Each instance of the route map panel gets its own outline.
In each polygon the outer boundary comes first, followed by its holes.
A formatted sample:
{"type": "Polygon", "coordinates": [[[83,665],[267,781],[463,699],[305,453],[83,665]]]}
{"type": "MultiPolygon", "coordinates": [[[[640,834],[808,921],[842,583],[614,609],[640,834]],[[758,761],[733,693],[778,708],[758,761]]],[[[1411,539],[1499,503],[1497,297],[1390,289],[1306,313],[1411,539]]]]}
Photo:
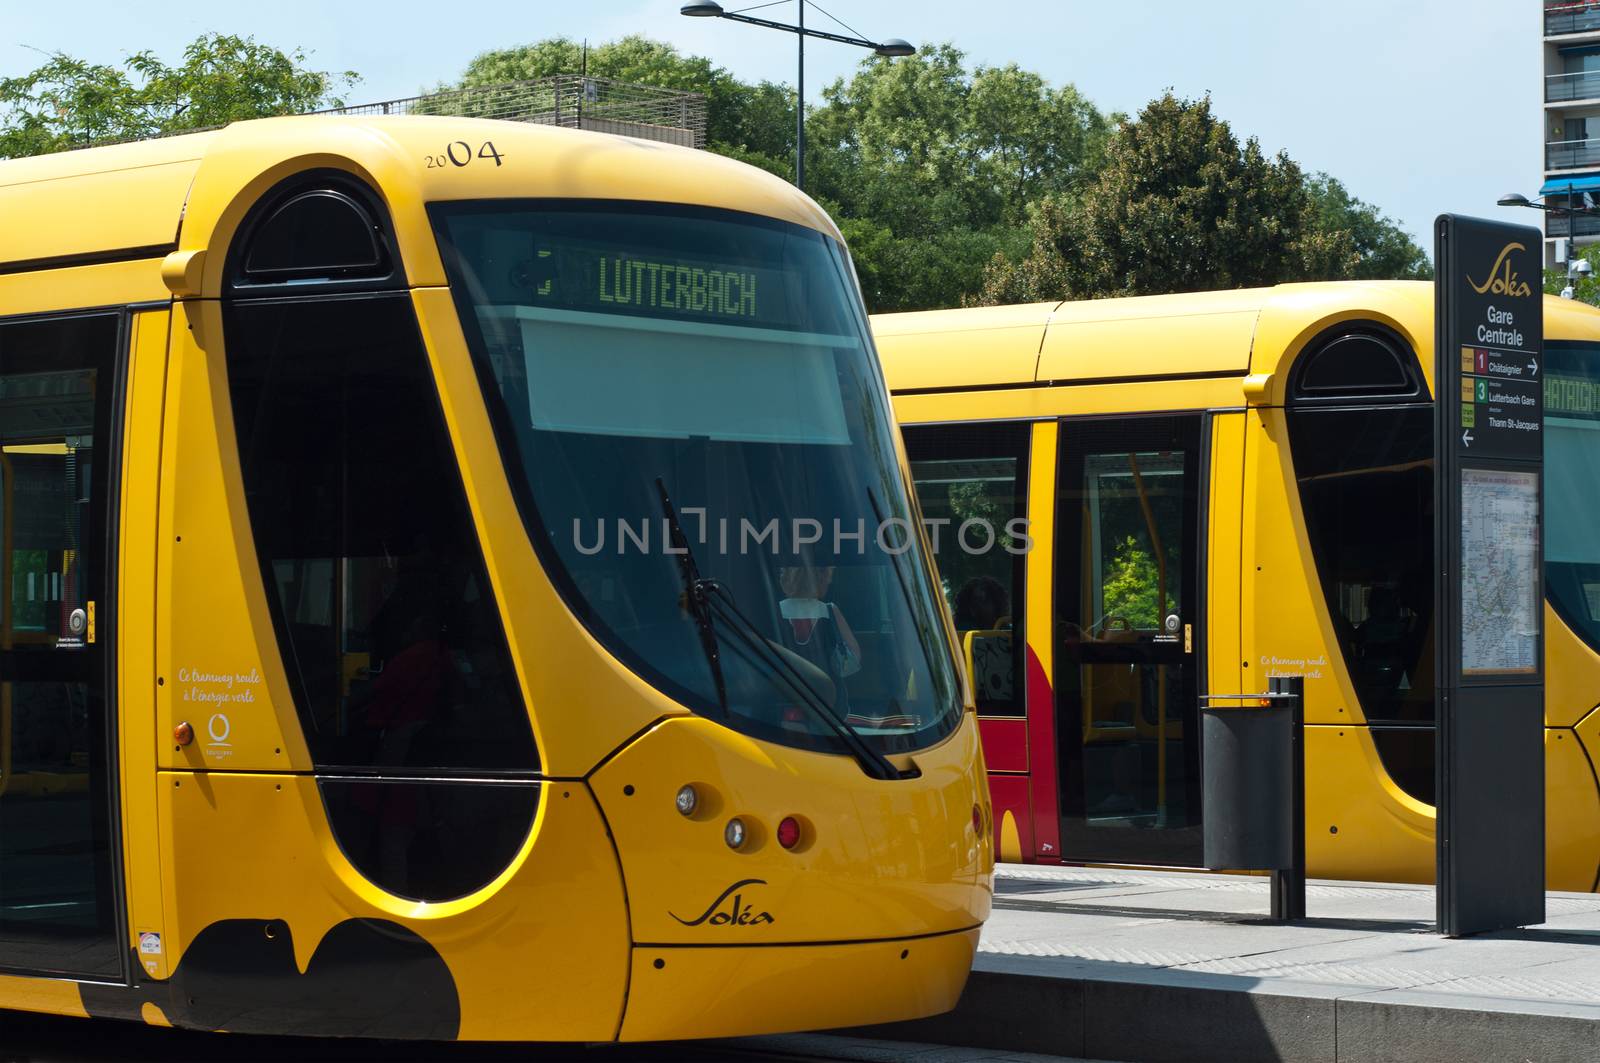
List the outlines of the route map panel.
{"type": "Polygon", "coordinates": [[[1536,673],[1539,664],[1538,473],[1465,468],[1461,469],[1461,656],[1463,674],[1536,673]]]}

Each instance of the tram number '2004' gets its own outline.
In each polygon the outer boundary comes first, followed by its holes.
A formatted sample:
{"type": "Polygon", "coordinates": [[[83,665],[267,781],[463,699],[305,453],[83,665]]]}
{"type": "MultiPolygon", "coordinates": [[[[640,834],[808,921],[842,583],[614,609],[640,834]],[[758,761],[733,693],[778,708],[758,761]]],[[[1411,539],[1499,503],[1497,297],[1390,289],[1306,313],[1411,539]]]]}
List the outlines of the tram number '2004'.
{"type": "Polygon", "coordinates": [[[490,141],[483,142],[475,152],[470,144],[464,141],[455,141],[448,145],[443,153],[426,155],[426,168],[465,167],[477,159],[493,159],[496,168],[502,165],[504,157],[490,141]]]}

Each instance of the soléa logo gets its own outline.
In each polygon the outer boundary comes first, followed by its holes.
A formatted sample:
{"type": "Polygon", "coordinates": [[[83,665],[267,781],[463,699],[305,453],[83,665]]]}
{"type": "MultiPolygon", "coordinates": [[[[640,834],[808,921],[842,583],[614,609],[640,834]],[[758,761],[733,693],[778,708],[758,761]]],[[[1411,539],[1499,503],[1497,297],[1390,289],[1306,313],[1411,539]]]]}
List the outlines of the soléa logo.
{"type": "Polygon", "coordinates": [[[1481,283],[1472,279],[1469,273],[1466,278],[1473,291],[1481,295],[1486,294],[1502,295],[1515,298],[1525,297],[1531,294],[1531,288],[1512,267],[1511,256],[1514,251],[1526,251],[1526,246],[1520,242],[1512,241],[1500,251],[1485,280],[1481,283]]]}
{"type": "Polygon", "coordinates": [[[775,919],[769,912],[756,910],[755,906],[744,902],[744,891],[750,887],[766,885],[765,879],[746,879],[735,882],[724,890],[700,915],[693,919],[686,919],[668,911],[670,916],[685,926],[693,927],[702,925],[719,926],[751,926],[774,923],[775,919]]]}

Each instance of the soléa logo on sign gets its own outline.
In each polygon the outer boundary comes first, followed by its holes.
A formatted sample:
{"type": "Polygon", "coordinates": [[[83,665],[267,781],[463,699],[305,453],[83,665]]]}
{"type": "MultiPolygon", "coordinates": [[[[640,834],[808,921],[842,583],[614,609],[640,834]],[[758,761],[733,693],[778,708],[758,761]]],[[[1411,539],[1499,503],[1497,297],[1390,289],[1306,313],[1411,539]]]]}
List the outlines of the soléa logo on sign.
{"type": "Polygon", "coordinates": [[[1499,253],[1485,280],[1480,284],[1467,274],[1467,283],[1478,294],[1506,295],[1517,299],[1531,294],[1532,288],[1518,276],[1513,267],[1510,257],[1514,251],[1526,251],[1525,244],[1514,241],[1506,244],[1499,253]]]}
{"type": "Polygon", "coordinates": [[[1540,356],[1537,326],[1540,294],[1524,279],[1518,266],[1529,266],[1528,242],[1501,238],[1464,249],[1463,260],[1459,265],[1462,297],[1457,307],[1462,315],[1456,324],[1460,338],[1460,407],[1454,438],[1462,454],[1492,458],[1533,459],[1542,445],[1540,356]]]}

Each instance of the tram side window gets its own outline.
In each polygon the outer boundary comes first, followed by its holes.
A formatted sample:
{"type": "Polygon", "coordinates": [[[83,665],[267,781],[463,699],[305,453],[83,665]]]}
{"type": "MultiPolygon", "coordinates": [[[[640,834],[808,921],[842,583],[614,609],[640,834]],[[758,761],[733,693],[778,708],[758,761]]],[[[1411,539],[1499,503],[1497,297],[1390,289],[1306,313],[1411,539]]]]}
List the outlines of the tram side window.
{"type": "Polygon", "coordinates": [[[230,303],[226,306],[228,374],[247,502],[283,655],[316,764],[402,775],[457,769],[533,772],[538,765],[526,714],[411,303],[403,296],[230,303]]]}
{"type": "Polygon", "coordinates": [[[1314,559],[1339,646],[1386,769],[1397,784],[1419,800],[1433,802],[1433,652],[1432,407],[1410,404],[1354,408],[1296,408],[1289,415],[1291,448],[1314,559]]]}
{"type": "Polygon", "coordinates": [[[1017,716],[1025,714],[1025,688],[1023,614],[1027,460],[1030,435],[1027,423],[909,427],[903,430],[915,486],[939,570],[941,587],[950,606],[975,693],[977,709],[982,715],[1017,716]]]}

